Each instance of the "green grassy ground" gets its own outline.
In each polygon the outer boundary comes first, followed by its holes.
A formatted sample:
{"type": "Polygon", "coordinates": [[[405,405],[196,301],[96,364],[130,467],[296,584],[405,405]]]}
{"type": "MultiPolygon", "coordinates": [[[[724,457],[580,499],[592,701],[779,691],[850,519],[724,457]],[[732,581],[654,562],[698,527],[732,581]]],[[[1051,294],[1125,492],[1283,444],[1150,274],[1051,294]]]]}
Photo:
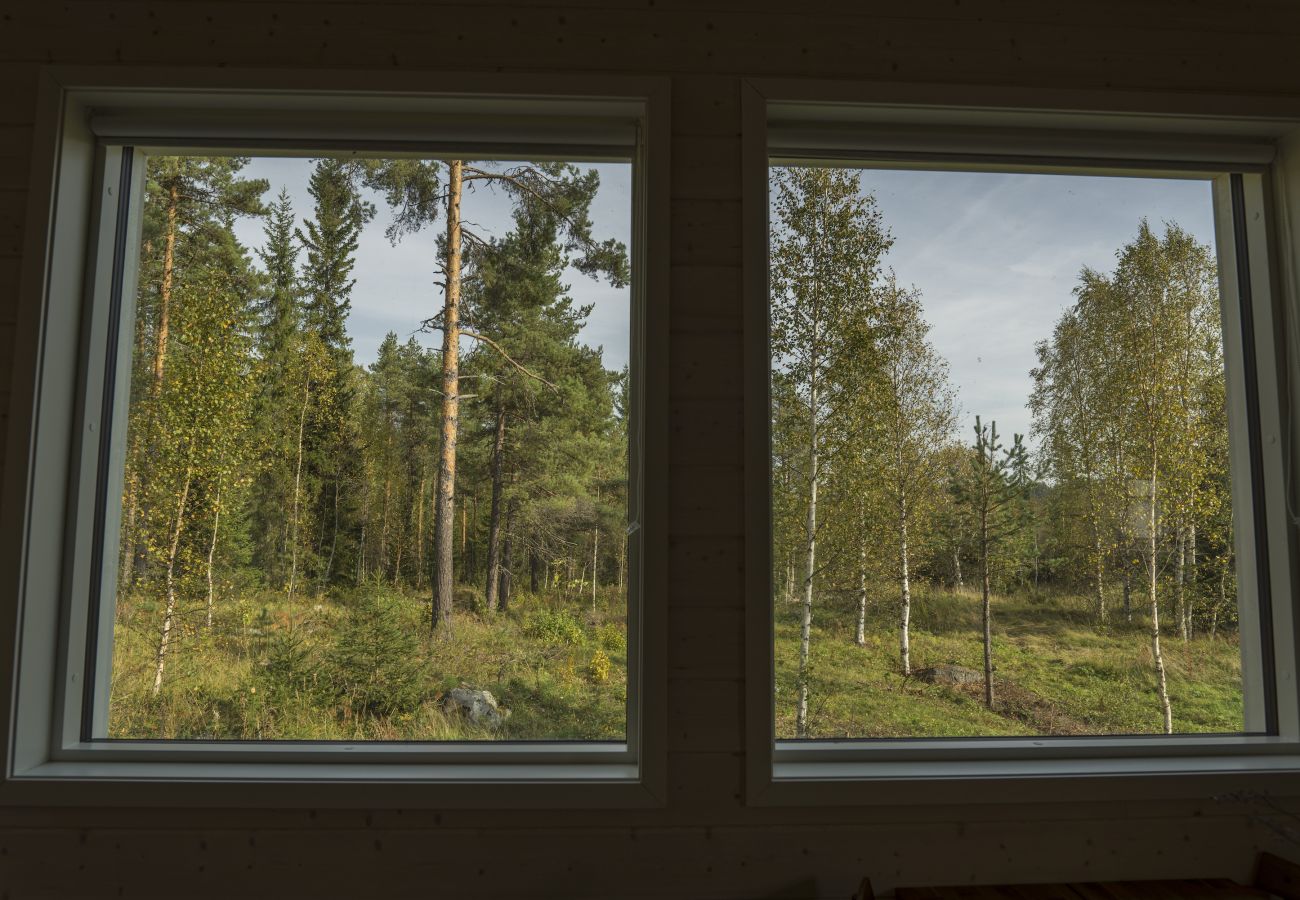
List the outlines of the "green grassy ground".
{"type": "Polygon", "coordinates": [[[203,628],[201,609],[185,614],[179,641],[168,658],[163,689],[156,699],[151,690],[161,614],[155,601],[133,597],[120,604],[116,626],[110,707],[110,737],[128,738],[379,740],[532,739],[622,739],[625,730],[626,680],[625,607],[612,589],[593,612],[590,602],[567,602],[518,593],[507,613],[492,615],[475,611],[471,593],[462,591],[450,640],[429,633],[429,599],[373,590],[338,599],[310,598],[287,604],[283,596],[267,594],[218,603],[212,629],[203,628]],[[491,692],[511,713],[502,730],[490,733],[440,709],[442,694],[462,683],[491,692]]]}
{"type": "MultiPolygon", "coordinates": [[[[996,596],[993,600],[995,683],[1001,700],[992,711],[984,707],[982,684],[960,687],[929,684],[899,675],[896,606],[886,588],[869,605],[866,647],[855,646],[856,602],[849,597],[819,599],[815,607],[810,657],[809,737],[883,737],[1151,733],[1162,729],[1146,620],[1138,617],[1100,630],[1092,622],[1087,598],[1054,593],[996,596]]],[[[1161,637],[1176,732],[1235,732],[1244,727],[1239,648],[1235,635],[1212,640],[1200,634],[1185,644],[1175,633],[1161,637]]],[[[931,590],[922,585],[914,589],[911,647],[913,669],[950,663],[983,670],[979,594],[931,590]]],[[[778,600],[776,630],[776,701],[778,737],[794,738],[800,604],[778,600]]]]}

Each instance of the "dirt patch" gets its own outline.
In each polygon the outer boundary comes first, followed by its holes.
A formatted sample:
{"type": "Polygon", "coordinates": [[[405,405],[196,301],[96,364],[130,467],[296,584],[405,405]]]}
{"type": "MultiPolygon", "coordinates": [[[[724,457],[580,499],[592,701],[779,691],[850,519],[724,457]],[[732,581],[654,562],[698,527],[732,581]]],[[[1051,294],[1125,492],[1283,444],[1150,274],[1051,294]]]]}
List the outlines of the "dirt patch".
{"type": "MultiPolygon", "coordinates": [[[[995,678],[995,699],[993,711],[1001,716],[1021,722],[1040,735],[1082,735],[1090,732],[1087,724],[1063,712],[1052,703],[1034,692],[1008,680],[995,678]]],[[[953,685],[948,689],[983,702],[984,691],[982,680],[976,684],[953,685]]]]}

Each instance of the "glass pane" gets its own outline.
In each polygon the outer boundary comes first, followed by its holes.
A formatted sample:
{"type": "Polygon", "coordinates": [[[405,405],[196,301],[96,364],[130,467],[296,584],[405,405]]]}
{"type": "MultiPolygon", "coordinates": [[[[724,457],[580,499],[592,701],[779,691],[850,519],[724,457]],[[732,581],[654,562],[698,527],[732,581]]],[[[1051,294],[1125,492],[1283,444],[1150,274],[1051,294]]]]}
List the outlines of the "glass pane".
{"type": "Polygon", "coordinates": [[[1241,732],[1243,704],[1222,333],[1210,182],[1190,179],[776,167],[770,171],[772,386],[776,734],[780,739],[1241,732]]]}
{"type": "Polygon", "coordinates": [[[623,739],[627,729],[627,577],[630,164],[157,156],[148,158],[132,367],[123,493],[108,735],[114,738],[377,740],[623,739]]]}

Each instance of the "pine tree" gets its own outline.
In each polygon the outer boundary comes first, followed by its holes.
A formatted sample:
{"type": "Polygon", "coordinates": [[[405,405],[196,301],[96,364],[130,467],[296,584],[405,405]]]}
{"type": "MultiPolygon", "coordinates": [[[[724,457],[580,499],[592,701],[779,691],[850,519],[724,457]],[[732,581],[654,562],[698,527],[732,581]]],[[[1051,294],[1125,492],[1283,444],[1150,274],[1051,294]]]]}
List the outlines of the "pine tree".
{"type": "MultiPolygon", "coordinates": [[[[356,477],[352,412],[354,371],[351,341],[346,329],[354,280],[351,276],[362,227],[374,214],[374,207],[362,200],[356,187],[352,163],[330,158],[317,160],[308,187],[314,202],[313,217],[295,232],[307,255],[300,280],[303,299],[303,330],[310,339],[303,348],[306,355],[325,354],[325,369],[307,376],[314,386],[302,385],[300,392],[311,401],[304,406],[304,471],[297,481],[305,513],[315,521],[315,539],[309,543],[318,586],[323,589],[337,573],[338,540],[352,511],[343,507],[345,483],[356,477]]],[[[320,361],[312,358],[303,371],[320,370],[320,361]]]]}
{"type": "Polygon", "coordinates": [[[991,582],[995,567],[1002,563],[1001,554],[1026,527],[1026,494],[1029,482],[1027,453],[1020,434],[1014,435],[1013,445],[1007,449],[1000,441],[994,421],[985,427],[977,415],[974,428],[976,437],[965,470],[957,473],[952,482],[956,500],[966,511],[973,524],[980,565],[985,692],[985,703],[991,710],[994,704],[993,655],[991,624],[991,582]]]}
{"type": "Polygon", "coordinates": [[[595,170],[582,173],[574,166],[557,163],[536,163],[511,167],[454,160],[446,162],[445,182],[442,162],[423,160],[383,160],[366,166],[365,184],[382,191],[395,214],[387,232],[393,242],[435,223],[440,212],[446,217],[446,233],[439,250],[443,292],[442,309],[427,322],[442,333],[442,398],[439,464],[434,506],[435,597],[432,625],[450,628],[453,604],[454,519],[457,453],[460,434],[460,342],[462,335],[482,341],[492,339],[463,327],[462,291],[465,238],[482,243],[462,218],[461,207],[467,184],[501,188],[514,202],[518,215],[527,217],[553,235],[565,256],[578,270],[590,275],[604,274],[616,287],[627,283],[628,266],[625,248],[616,242],[594,240],[588,210],[600,183],[595,170]]]}

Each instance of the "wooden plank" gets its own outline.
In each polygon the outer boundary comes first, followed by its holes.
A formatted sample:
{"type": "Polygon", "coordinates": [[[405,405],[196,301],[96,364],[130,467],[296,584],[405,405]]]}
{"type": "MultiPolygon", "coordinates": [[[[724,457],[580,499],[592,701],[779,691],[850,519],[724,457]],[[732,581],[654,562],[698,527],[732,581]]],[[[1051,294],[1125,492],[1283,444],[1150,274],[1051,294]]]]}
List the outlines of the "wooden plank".
{"type": "Polygon", "coordinates": [[[1270,892],[1285,900],[1300,900],[1300,865],[1269,852],[1261,852],[1257,860],[1253,884],[1257,887],[1270,892]]]}

